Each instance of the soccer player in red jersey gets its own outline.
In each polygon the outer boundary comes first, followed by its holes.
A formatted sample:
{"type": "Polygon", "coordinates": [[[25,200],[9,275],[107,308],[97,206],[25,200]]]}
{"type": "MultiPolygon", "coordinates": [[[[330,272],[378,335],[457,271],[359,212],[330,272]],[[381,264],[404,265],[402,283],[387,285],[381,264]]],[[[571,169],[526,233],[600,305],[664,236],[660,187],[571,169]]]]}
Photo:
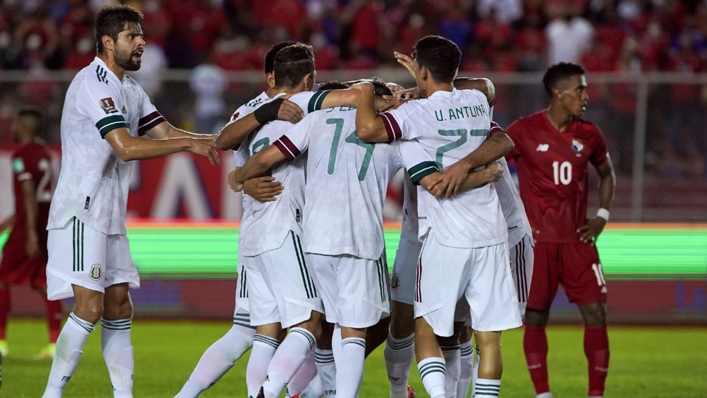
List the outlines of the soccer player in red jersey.
{"type": "Polygon", "coordinates": [[[580,118],[587,105],[586,81],[583,68],[577,64],[560,63],[549,68],[542,79],[551,104],[547,109],[519,119],[509,126],[507,133],[514,141],[515,147],[507,156],[508,160],[515,160],[520,184],[520,192],[533,232],[536,243],[534,250],[535,263],[525,318],[524,352],[538,398],[551,398],[547,366],[548,343],[545,329],[548,322],[550,307],[560,282],[570,301],[578,305],[585,323],[584,350],[588,360],[589,380],[588,397],[602,397],[609,366],[609,348],[606,320],[606,304],[607,290],[595,242],[609,218],[609,209],[615,192],[615,175],[605,140],[600,130],[593,124],[580,118]],[[589,162],[596,169],[601,179],[598,189],[600,208],[595,217],[587,218],[588,170],[589,162]]]}
{"type": "Polygon", "coordinates": [[[35,140],[35,135],[39,131],[41,123],[40,113],[32,109],[20,110],[11,127],[14,141],[21,146],[12,156],[15,206],[15,214],[5,219],[0,225],[0,232],[4,231],[12,222],[14,226],[3,249],[0,265],[0,352],[5,357],[9,351],[5,338],[7,320],[10,307],[10,285],[28,284],[45,299],[49,328],[49,343],[38,355],[42,358],[53,358],[56,343],[60,330],[60,320],[62,316],[61,301],[48,301],[46,293],[47,233],[46,229],[52,192],[52,168],[51,159],[45,146],[35,140]]]}

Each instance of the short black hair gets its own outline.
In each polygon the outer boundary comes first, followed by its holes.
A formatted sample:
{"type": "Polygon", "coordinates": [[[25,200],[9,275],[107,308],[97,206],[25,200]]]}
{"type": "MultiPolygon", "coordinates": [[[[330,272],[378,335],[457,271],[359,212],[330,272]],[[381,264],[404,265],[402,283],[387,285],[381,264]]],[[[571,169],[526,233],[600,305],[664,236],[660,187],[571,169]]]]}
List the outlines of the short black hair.
{"type": "Polygon", "coordinates": [[[438,83],[452,83],[460,64],[461,56],[461,52],[458,46],[450,40],[437,35],[429,35],[417,41],[412,51],[412,58],[416,60],[420,66],[426,67],[430,72],[434,81],[438,83]]]}
{"type": "Polygon", "coordinates": [[[142,28],[143,24],[143,14],[139,11],[129,6],[117,5],[106,6],[100,9],[96,17],[95,32],[97,50],[100,54],[104,49],[102,38],[105,34],[117,42],[119,33],[123,31],[126,23],[132,23],[142,28]]]}
{"type": "Polygon", "coordinates": [[[386,85],[385,81],[375,75],[371,80],[370,83],[374,86],[374,90],[375,96],[381,97],[385,96],[389,96],[393,94],[390,88],[386,85]]]}
{"type": "Polygon", "coordinates": [[[21,118],[27,120],[29,120],[30,124],[28,127],[32,129],[34,134],[37,134],[41,128],[42,117],[42,113],[38,109],[34,108],[21,108],[17,113],[17,118],[21,118]]]}
{"type": "Polygon", "coordinates": [[[302,43],[297,43],[284,48],[277,53],[274,60],[274,66],[273,71],[275,75],[275,86],[282,87],[292,88],[298,85],[307,74],[313,75],[315,70],[313,47],[302,43]]]}
{"type": "Polygon", "coordinates": [[[332,81],[330,81],[322,83],[319,85],[318,91],[333,90],[341,89],[345,89],[349,88],[349,85],[343,82],[336,80],[332,81]]]}
{"type": "Polygon", "coordinates": [[[549,67],[543,77],[543,82],[546,92],[551,99],[552,97],[552,92],[561,81],[568,79],[575,75],[584,75],[585,71],[582,66],[578,65],[578,64],[561,62],[561,63],[556,64],[549,67]]]}
{"type": "Polygon", "coordinates": [[[275,57],[278,52],[284,48],[297,43],[298,42],[292,41],[284,41],[272,45],[266,53],[264,57],[264,70],[265,74],[272,73],[274,68],[275,57]]]}

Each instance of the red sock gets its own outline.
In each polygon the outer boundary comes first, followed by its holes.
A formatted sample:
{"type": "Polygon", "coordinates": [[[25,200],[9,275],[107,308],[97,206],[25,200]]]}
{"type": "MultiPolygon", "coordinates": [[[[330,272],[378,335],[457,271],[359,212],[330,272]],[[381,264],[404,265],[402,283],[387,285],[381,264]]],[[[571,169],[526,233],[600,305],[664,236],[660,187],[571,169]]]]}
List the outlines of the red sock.
{"type": "Polygon", "coordinates": [[[530,327],[526,325],[525,329],[523,346],[531,378],[537,394],[545,393],[550,391],[547,363],[548,345],[545,327],[537,328],[530,327]]]}
{"type": "Polygon", "coordinates": [[[10,291],[7,287],[3,289],[0,289],[0,340],[5,340],[6,336],[6,327],[9,313],[11,305],[10,295],[10,291]]]}
{"type": "Polygon", "coordinates": [[[46,311],[46,318],[48,323],[49,335],[49,343],[56,343],[61,330],[61,320],[63,316],[61,300],[51,301],[45,299],[46,311]]]}
{"type": "Polygon", "coordinates": [[[588,396],[604,396],[605,383],[608,372],[610,352],[607,330],[606,326],[600,327],[593,327],[585,326],[584,339],[584,348],[585,354],[588,360],[589,386],[588,396]]]}

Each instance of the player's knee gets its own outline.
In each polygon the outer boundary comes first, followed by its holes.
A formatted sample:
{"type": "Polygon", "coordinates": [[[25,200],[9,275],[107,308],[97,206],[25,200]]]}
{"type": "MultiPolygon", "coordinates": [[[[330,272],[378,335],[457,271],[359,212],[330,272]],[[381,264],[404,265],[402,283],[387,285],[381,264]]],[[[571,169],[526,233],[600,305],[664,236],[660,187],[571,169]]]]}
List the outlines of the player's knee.
{"type": "Polygon", "coordinates": [[[582,306],[581,310],[584,320],[585,324],[590,327],[601,327],[606,325],[606,319],[607,315],[606,310],[604,303],[595,303],[584,306],[582,306]]]}
{"type": "Polygon", "coordinates": [[[527,326],[535,328],[539,328],[544,327],[548,324],[549,318],[549,311],[539,311],[530,309],[526,309],[525,322],[527,326]]]}
{"type": "Polygon", "coordinates": [[[77,300],[73,311],[75,315],[84,320],[88,322],[93,324],[97,324],[104,315],[104,310],[103,303],[99,300],[91,300],[81,301],[77,300]]]}
{"type": "Polygon", "coordinates": [[[121,300],[107,300],[104,304],[104,317],[108,319],[125,319],[132,318],[133,314],[133,308],[132,301],[128,298],[121,300]]]}
{"type": "Polygon", "coordinates": [[[394,338],[399,339],[406,338],[415,332],[414,310],[412,305],[391,301],[391,308],[390,333],[394,338]]]}

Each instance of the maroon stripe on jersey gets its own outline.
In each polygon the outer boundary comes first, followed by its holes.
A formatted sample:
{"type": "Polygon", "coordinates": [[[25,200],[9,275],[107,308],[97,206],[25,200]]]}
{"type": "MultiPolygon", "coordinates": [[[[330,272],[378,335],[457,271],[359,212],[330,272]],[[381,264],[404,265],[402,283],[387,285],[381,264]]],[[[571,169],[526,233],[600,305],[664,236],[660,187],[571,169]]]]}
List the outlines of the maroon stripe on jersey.
{"type": "Polygon", "coordinates": [[[155,111],[140,119],[139,122],[138,135],[141,136],[145,134],[148,131],[166,120],[158,111],[155,111]]]}
{"type": "Polygon", "coordinates": [[[291,161],[301,153],[298,149],[291,141],[287,136],[283,135],[273,144],[282,152],[286,159],[291,161]]]}
{"type": "Polygon", "coordinates": [[[385,128],[388,135],[388,143],[391,143],[396,140],[401,138],[402,134],[401,130],[394,116],[386,112],[381,114],[380,116],[384,123],[385,128]]]}
{"type": "Polygon", "coordinates": [[[505,132],[505,131],[499,124],[494,121],[491,121],[490,127],[489,136],[497,132],[505,132]]]}

